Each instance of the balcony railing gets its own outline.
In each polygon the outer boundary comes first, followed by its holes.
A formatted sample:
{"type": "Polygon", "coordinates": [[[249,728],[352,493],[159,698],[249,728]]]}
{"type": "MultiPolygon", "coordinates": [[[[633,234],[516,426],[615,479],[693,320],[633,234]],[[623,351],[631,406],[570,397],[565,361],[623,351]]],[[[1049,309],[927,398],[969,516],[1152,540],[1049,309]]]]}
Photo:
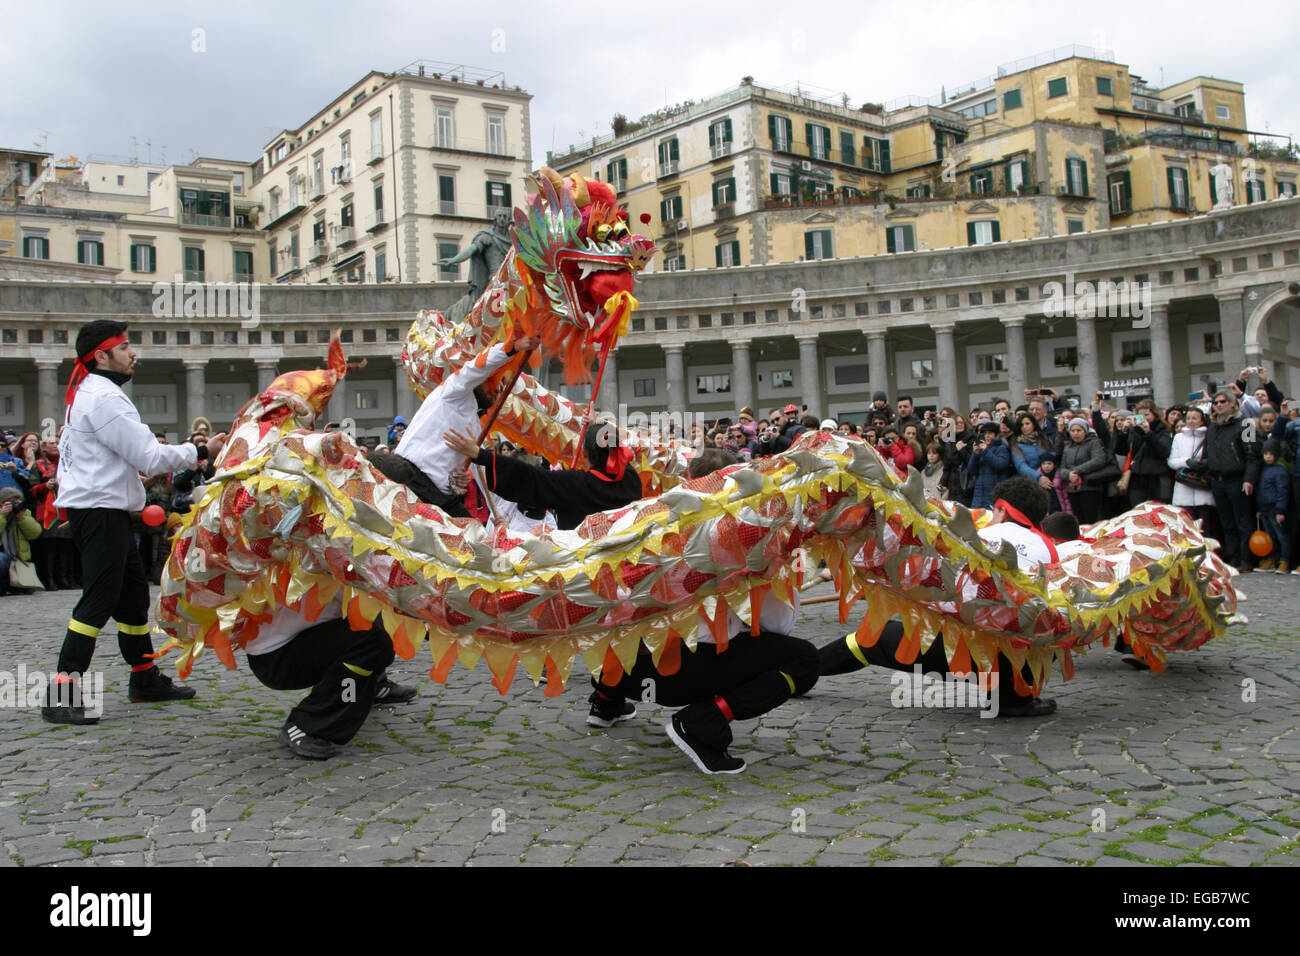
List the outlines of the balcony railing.
{"type": "Polygon", "coordinates": [[[186,269],[183,274],[185,282],[205,282],[205,271],[201,269],[186,269]]]}
{"type": "Polygon", "coordinates": [[[439,200],[439,215],[452,216],[456,215],[456,203],[453,201],[439,200]]]}
{"type": "Polygon", "coordinates": [[[188,212],[183,210],[181,214],[181,224],[195,226],[217,228],[231,228],[231,217],[227,215],[217,216],[188,212]]]}
{"type": "Polygon", "coordinates": [[[384,159],[384,151],[382,143],[371,146],[367,165],[372,165],[381,161],[384,159]]]}
{"type": "Polygon", "coordinates": [[[658,167],[658,174],[660,178],[676,175],[678,171],[678,161],[670,161],[668,162],[660,163],[658,167]]]}
{"type": "Polygon", "coordinates": [[[384,211],[379,210],[368,215],[366,222],[366,231],[369,232],[385,227],[387,224],[384,211]]]}
{"type": "Polygon", "coordinates": [[[315,200],[321,198],[325,195],[325,190],[323,178],[318,179],[314,179],[311,185],[310,196],[311,200],[315,200]]]}
{"type": "Polygon", "coordinates": [[[323,241],[314,242],[311,248],[311,259],[314,261],[319,261],[328,257],[329,253],[329,244],[323,241]]]}
{"type": "Polygon", "coordinates": [[[355,230],[353,226],[340,226],[337,230],[335,236],[336,242],[339,246],[343,246],[351,244],[355,242],[355,230]]]}
{"type": "Polygon", "coordinates": [[[714,143],[711,148],[711,157],[715,159],[724,157],[730,155],[732,151],[732,141],[728,140],[722,140],[714,143]]]}

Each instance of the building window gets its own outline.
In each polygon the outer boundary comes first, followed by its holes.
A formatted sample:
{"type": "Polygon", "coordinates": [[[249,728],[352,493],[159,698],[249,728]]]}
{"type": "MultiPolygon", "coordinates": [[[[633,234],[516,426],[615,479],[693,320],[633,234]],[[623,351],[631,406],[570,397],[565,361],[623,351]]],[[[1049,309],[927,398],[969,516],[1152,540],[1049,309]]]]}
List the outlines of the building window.
{"type": "Polygon", "coordinates": [[[135,397],[135,403],[142,416],[160,416],[167,413],[167,394],[140,394],[135,397]]]}
{"type": "Polygon", "coordinates": [[[386,250],[375,250],[375,281],[379,283],[385,282],[387,278],[386,267],[386,250]]]}
{"type": "Polygon", "coordinates": [[[176,333],[176,345],[187,345],[191,344],[191,335],[189,330],[178,330],[176,333]]]}
{"type": "Polygon", "coordinates": [[[1047,86],[1047,98],[1053,98],[1068,95],[1068,78],[1064,77],[1049,79],[1047,86]]]}
{"type": "Polygon", "coordinates": [[[998,373],[1006,371],[1006,353],[992,353],[976,355],[976,371],[980,374],[987,374],[998,373]]]}
{"type": "Polygon", "coordinates": [[[212,331],[199,331],[199,345],[213,345],[215,340],[215,333],[212,331]]]}
{"type": "Polygon", "coordinates": [[[915,199],[929,198],[931,195],[931,187],[929,183],[925,183],[907,187],[906,192],[906,198],[915,199]]]}
{"type": "Polygon", "coordinates": [[[1004,111],[1021,107],[1022,105],[1022,97],[1020,89],[1007,90],[1003,95],[1003,107],[1004,111]]]}
{"type": "Polygon", "coordinates": [[[1151,359],[1151,345],[1149,340],[1144,339],[1121,342],[1121,365],[1129,366],[1141,361],[1151,359]]]}
{"type": "Polygon", "coordinates": [[[842,365],[834,368],[833,373],[834,385],[839,386],[866,384],[869,380],[869,365],[842,365]]]}
{"type": "Polygon", "coordinates": [[[831,134],[830,127],[823,126],[818,123],[806,123],[804,127],[808,137],[808,155],[814,159],[831,159],[831,134]]]}
{"type": "Polygon", "coordinates": [[[1292,197],[1296,195],[1296,183],[1293,181],[1287,181],[1279,180],[1276,185],[1278,197],[1292,197]]]}
{"type": "Polygon", "coordinates": [[[736,188],[734,176],[716,180],[712,183],[712,195],[714,208],[734,202],[736,197],[736,188]]]}
{"type": "Polygon", "coordinates": [[[772,196],[792,196],[794,191],[791,174],[786,173],[774,173],[769,176],[770,189],[772,196]]]}
{"type": "Polygon", "coordinates": [[[1067,218],[1067,234],[1073,234],[1085,231],[1085,221],[1081,219],[1071,218],[1067,218]]]}
{"type": "Polygon", "coordinates": [[[238,332],[234,330],[223,330],[223,344],[228,345],[238,345],[238,332]]]}
{"type": "Polygon", "coordinates": [[[186,282],[193,281],[201,282],[205,280],[205,256],[204,249],[186,246],[184,250],[184,278],[186,282]]]}
{"type": "Polygon", "coordinates": [[[504,115],[489,115],[487,121],[488,143],[488,152],[497,155],[506,155],[506,145],[504,115]]]}
{"type": "Polygon", "coordinates": [[[678,315],[675,319],[676,328],[680,330],[690,329],[690,321],[688,315],[678,315]]]}
{"type": "Polygon", "coordinates": [[[299,345],[303,345],[308,344],[308,332],[305,330],[294,330],[294,344],[299,345]]]}
{"type": "Polygon", "coordinates": [[[142,273],[152,273],[156,271],[156,250],[154,246],[147,244],[132,244],[130,248],[130,271],[142,273]]]}
{"type": "Polygon", "coordinates": [[[251,250],[235,250],[233,254],[233,262],[235,281],[240,282],[251,282],[253,278],[253,254],[251,250]]]}
{"type": "Polygon", "coordinates": [[[382,158],[384,149],[383,145],[382,122],[382,111],[376,111],[370,118],[371,150],[371,160],[382,158]]]}
{"type": "Polygon", "coordinates": [[[775,323],[779,321],[779,311],[775,309],[765,309],[765,323],[775,323]]]}
{"type": "Polygon", "coordinates": [[[1222,120],[1229,120],[1231,116],[1230,109],[1227,105],[1218,104],[1215,108],[1215,114],[1217,119],[1222,120]]]}
{"type": "Polygon", "coordinates": [[[1131,175],[1127,170],[1108,175],[1108,186],[1110,214],[1114,216],[1126,215],[1132,211],[1131,188],[1131,175]]]}
{"type": "Polygon", "coordinates": [[[1017,160],[1007,164],[1005,170],[1005,180],[1008,191],[1018,194],[1024,188],[1028,174],[1028,163],[1024,160],[1017,160]]]}
{"type": "Polygon", "coordinates": [[[913,360],[910,364],[911,378],[915,381],[927,380],[934,377],[933,366],[933,359],[925,359],[923,360],[913,360]]]}
{"type": "Polygon", "coordinates": [[[657,331],[666,331],[668,327],[667,317],[663,316],[654,317],[654,329],[657,331]]]}
{"type": "Polygon", "coordinates": [[[164,330],[153,330],[151,337],[152,345],[167,345],[167,332],[164,330]]]}
{"type": "Polygon", "coordinates": [[[349,201],[342,206],[340,212],[340,221],[339,223],[341,227],[352,227],[354,224],[354,214],[353,203],[349,201]]]}
{"type": "Polygon", "coordinates": [[[78,253],[78,262],[82,264],[99,265],[104,265],[103,252],[103,245],[102,241],[82,239],[78,241],[77,247],[78,253]]]}
{"type": "Polygon", "coordinates": [[[614,160],[607,164],[606,171],[606,182],[619,194],[625,190],[627,178],[627,161],[625,157],[614,160]]]}
{"type": "Polygon", "coordinates": [[[1096,76],[1097,92],[1099,96],[1113,96],[1113,87],[1111,78],[1106,77],[1096,76]]]}
{"type": "Polygon", "coordinates": [[[976,195],[989,193],[993,192],[993,172],[991,168],[986,168],[972,172],[970,179],[970,189],[971,193],[976,195]]]}
{"type": "Polygon", "coordinates": [[[41,236],[23,236],[23,256],[29,258],[49,260],[49,243],[48,238],[41,236]]]}
{"type": "Polygon", "coordinates": [[[805,258],[810,261],[834,258],[832,235],[832,230],[827,229],[810,230],[805,233],[805,258]]]}
{"type": "Polygon", "coordinates": [[[438,173],[439,213],[443,215],[456,215],[455,190],[455,180],[454,175],[447,173],[438,173]]]}
{"type": "Polygon", "coordinates": [[[968,304],[971,306],[983,306],[983,291],[968,292],[968,304]]]}
{"type": "Polygon", "coordinates": [[[772,143],[772,150],[779,152],[790,152],[792,143],[792,123],[788,117],[771,113],[768,118],[769,133],[772,143]]]}
{"type": "Polygon", "coordinates": [[[681,194],[669,196],[661,200],[661,218],[664,223],[674,223],[682,219],[682,211],[683,207],[681,194]]]}
{"type": "Polygon", "coordinates": [[[886,228],[886,236],[887,252],[891,253],[915,251],[915,239],[914,226],[909,225],[886,228]]]}
{"type": "Polygon", "coordinates": [[[677,137],[659,142],[657,146],[659,176],[663,177],[676,174],[678,170],[679,158],[679,146],[677,137]]]}
{"type": "Polygon", "coordinates": [[[1084,197],[1088,195],[1087,184],[1087,164],[1083,159],[1068,158],[1066,162],[1066,174],[1067,188],[1070,195],[1084,197]]]}
{"type": "Polygon", "coordinates": [[[720,325],[724,327],[734,326],[734,313],[728,312],[724,312],[720,314],[720,325]]]}
{"type": "MultiPolygon", "coordinates": [[[[453,241],[439,241],[437,245],[439,261],[454,258],[459,252],[458,243],[453,241]]],[[[459,280],[459,264],[454,265],[444,265],[439,267],[439,280],[459,280]]]]}
{"type": "Polygon", "coordinates": [[[512,204],[510,183],[500,181],[490,181],[486,184],[487,194],[487,202],[490,217],[496,208],[504,208],[509,209],[512,204]]]}
{"type": "Polygon", "coordinates": [[[354,409],[358,411],[365,411],[377,409],[379,406],[379,394],[378,389],[369,389],[359,388],[353,393],[354,397],[354,409]]]}
{"type": "Polygon", "coordinates": [[[377,330],[373,328],[362,329],[362,343],[377,343],[377,330]]]}
{"type": "Polygon", "coordinates": [[[665,254],[664,263],[664,271],[677,271],[686,269],[686,258],[684,254],[680,254],[675,256],[665,254]]]}
{"type": "Polygon", "coordinates": [[[260,330],[249,330],[246,334],[246,340],[248,345],[258,345],[262,344],[262,335],[260,330]]]}
{"type": "Polygon", "coordinates": [[[1006,304],[1006,289],[994,289],[992,295],[992,304],[1006,304]]]}
{"type": "Polygon", "coordinates": [[[712,159],[730,155],[732,146],[732,122],[730,118],[725,118],[711,124],[709,128],[709,142],[712,159]]]}
{"type": "Polygon", "coordinates": [[[638,378],[633,380],[634,392],[634,397],[642,398],[655,396],[656,392],[656,380],[653,378],[638,378]]]}
{"type": "Polygon", "coordinates": [[[771,374],[771,385],[772,389],[779,389],[792,388],[794,382],[792,370],[787,369],[773,371],[771,374]]]}
{"type": "Polygon", "coordinates": [[[1053,361],[1055,368],[1067,368],[1074,369],[1078,363],[1078,358],[1077,347],[1072,346],[1054,348],[1053,361]]]}
{"type": "Polygon", "coordinates": [[[874,171],[885,173],[891,172],[890,144],[889,140],[870,137],[864,137],[864,153],[863,157],[865,167],[874,171]]]}
{"type": "Polygon", "coordinates": [[[1247,204],[1263,201],[1266,198],[1265,193],[1265,187],[1263,181],[1257,178],[1246,179],[1244,184],[1247,204]]]}
{"type": "Polygon", "coordinates": [[[840,139],[841,163],[848,165],[854,165],[856,161],[856,153],[854,141],[855,135],[853,131],[840,130],[840,139]]]}
{"type": "Polygon", "coordinates": [[[736,240],[719,244],[715,248],[717,267],[731,267],[740,265],[740,242],[736,240]]]}
{"type": "Polygon", "coordinates": [[[724,393],[730,392],[730,374],[715,374],[717,375],[696,376],[696,395],[724,393]]]}
{"type": "Polygon", "coordinates": [[[1000,241],[1000,230],[999,223],[995,220],[972,221],[967,223],[967,231],[968,245],[984,245],[1000,241]]]}
{"type": "Polygon", "coordinates": [[[747,325],[756,325],[756,311],[744,311],[742,314],[742,324],[747,325]]]}
{"type": "Polygon", "coordinates": [[[454,114],[452,107],[440,106],[436,108],[436,147],[446,149],[455,149],[454,114]]]}
{"type": "Polygon", "coordinates": [[[1189,207],[1188,178],[1187,169],[1179,167],[1168,167],[1167,172],[1167,182],[1170,198],[1171,209],[1186,211],[1189,207]]]}
{"type": "Polygon", "coordinates": [[[1208,332],[1203,334],[1203,351],[1207,354],[1217,354],[1223,352],[1222,332],[1218,331],[1214,332],[1208,332]]]}
{"type": "Polygon", "coordinates": [[[216,393],[212,395],[212,411],[219,413],[233,414],[236,407],[234,393],[216,393]]]}

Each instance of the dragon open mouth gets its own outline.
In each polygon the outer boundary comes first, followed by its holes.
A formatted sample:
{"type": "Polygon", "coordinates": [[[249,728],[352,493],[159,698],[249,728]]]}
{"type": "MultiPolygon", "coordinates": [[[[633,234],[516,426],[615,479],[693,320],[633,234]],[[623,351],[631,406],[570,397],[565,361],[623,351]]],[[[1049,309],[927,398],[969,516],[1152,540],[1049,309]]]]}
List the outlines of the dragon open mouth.
{"type": "Polygon", "coordinates": [[[631,292],[634,287],[635,276],[625,261],[609,261],[595,260],[584,257],[565,257],[559,265],[566,293],[574,307],[574,318],[590,329],[597,327],[606,317],[604,303],[614,294],[621,291],[631,292]]]}

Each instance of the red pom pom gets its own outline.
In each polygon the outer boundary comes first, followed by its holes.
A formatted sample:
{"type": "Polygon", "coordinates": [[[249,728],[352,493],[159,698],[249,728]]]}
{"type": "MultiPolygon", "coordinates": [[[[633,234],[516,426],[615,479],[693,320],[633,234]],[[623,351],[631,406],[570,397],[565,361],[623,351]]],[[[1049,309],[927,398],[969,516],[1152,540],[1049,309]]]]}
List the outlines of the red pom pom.
{"type": "Polygon", "coordinates": [[[639,217],[640,222],[643,224],[650,224],[652,216],[648,213],[642,213],[639,217]]]}
{"type": "Polygon", "coordinates": [[[144,508],[141,514],[141,519],[146,526],[153,527],[159,526],[164,522],[166,515],[164,509],[158,505],[154,504],[150,504],[144,508]]]}

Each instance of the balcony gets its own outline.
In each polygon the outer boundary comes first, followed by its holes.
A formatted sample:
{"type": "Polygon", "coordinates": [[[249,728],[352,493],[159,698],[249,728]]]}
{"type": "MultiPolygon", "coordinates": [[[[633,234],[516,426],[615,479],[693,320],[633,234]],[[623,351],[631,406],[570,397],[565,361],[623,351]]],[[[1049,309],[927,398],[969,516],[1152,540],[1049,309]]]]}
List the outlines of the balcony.
{"type": "Polygon", "coordinates": [[[325,186],[322,178],[313,180],[310,190],[310,200],[315,201],[324,197],[325,193],[325,186]]]}
{"type": "Polygon", "coordinates": [[[452,216],[456,215],[456,203],[453,201],[443,200],[439,200],[439,215],[452,216]]]}
{"type": "Polygon", "coordinates": [[[212,215],[189,212],[183,208],[180,219],[181,225],[209,228],[220,228],[227,229],[231,228],[231,219],[229,215],[212,215]]]}
{"type": "Polygon", "coordinates": [[[711,147],[711,157],[714,159],[722,158],[730,155],[732,151],[732,141],[728,140],[722,140],[714,143],[711,147]]]}
{"type": "Polygon", "coordinates": [[[678,161],[670,161],[658,164],[658,175],[660,179],[678,174],[678,161]]]}
{"type": "Polygon", "coordinates": [[[367,216],[366,223],[366,232],[373,232],[386,227],[387,223],[384,210],[378,210],[367,216]]]}
{"type": "Polygon", "coordinates": [[[261,228],[269,231],[306,208],[303,203],[290,200],[288,204],[272,208],[269,214],[267,223],[261,228]]]}
{"type": "Polygon", "coordinates": [[[205,271],[201,269],[185,269],[183,273],[185,282],[205,282],[205,271]]]}
{"type": "Polygon", "coordinates": [[[329,257],[329,244],[323,241],[318,241],[313,243],[311,248],[310,257],[312,261],[321,261],[329,257]]]}
{"type": "Polygon", "coordinates": [[[352,167],[350,163],[346,163],[337,168],[337,181],[340,183],[347,183],[351,181],[353,177],[352,167]]]}
{"type": "Polygon", "coordinates": [[[382,143],[372,146],[367,161],[367,166],[376,164],[384,159],[384,151],[382,143]]]}
{"type": "Polygon", "coordinates": [[[355,236],[355,228],[350,225],[348,226],[342,226],[338,227],[335,234],[335,238],[337,245],[341,247],[352,244],[356,241],[355,236]]]}

